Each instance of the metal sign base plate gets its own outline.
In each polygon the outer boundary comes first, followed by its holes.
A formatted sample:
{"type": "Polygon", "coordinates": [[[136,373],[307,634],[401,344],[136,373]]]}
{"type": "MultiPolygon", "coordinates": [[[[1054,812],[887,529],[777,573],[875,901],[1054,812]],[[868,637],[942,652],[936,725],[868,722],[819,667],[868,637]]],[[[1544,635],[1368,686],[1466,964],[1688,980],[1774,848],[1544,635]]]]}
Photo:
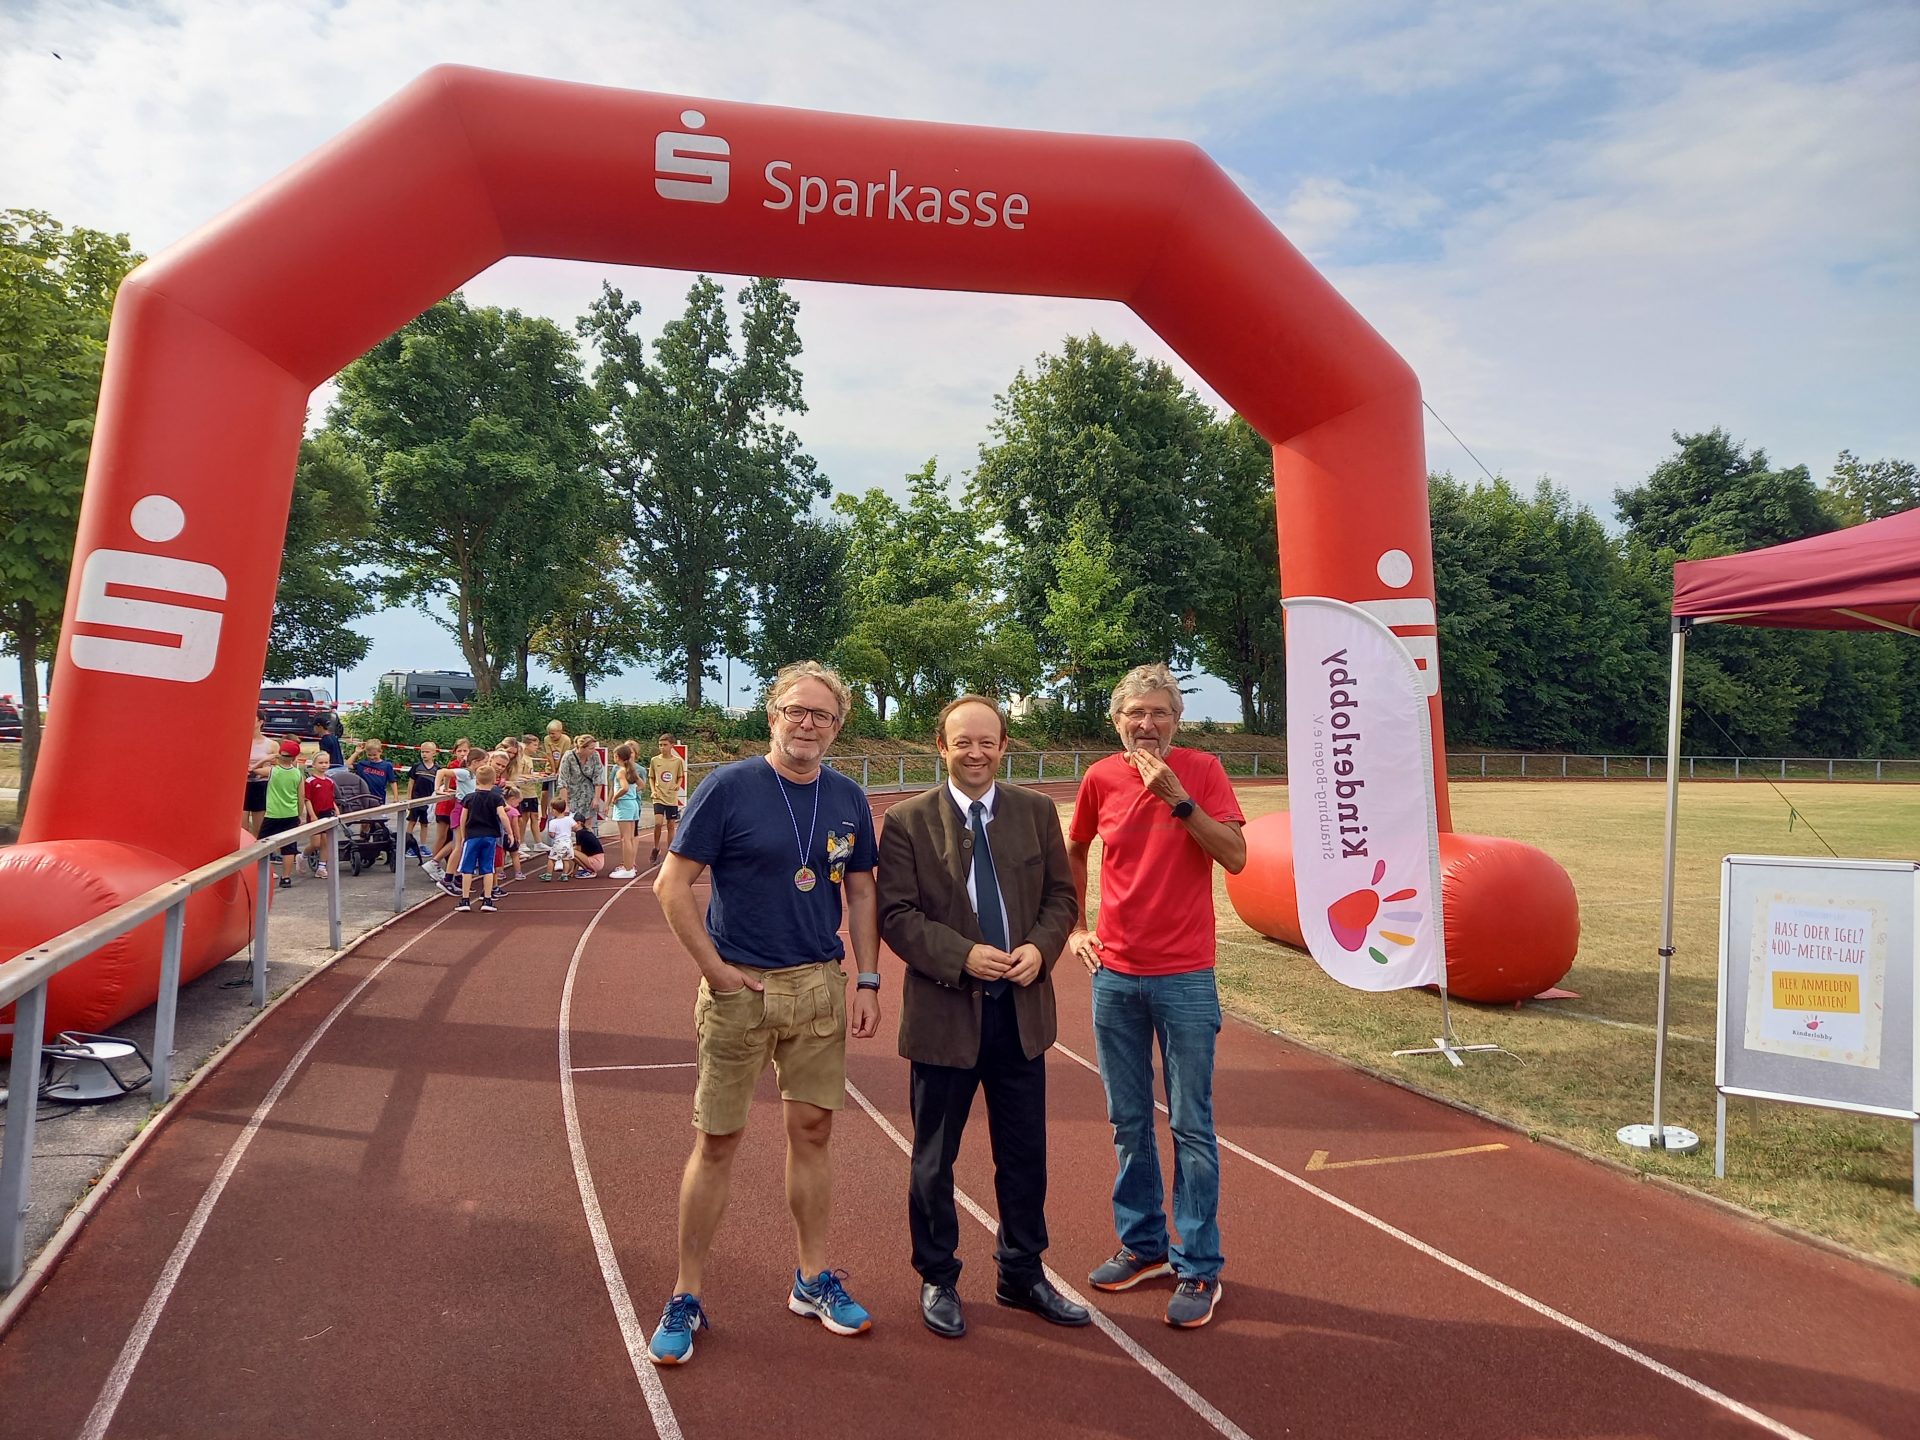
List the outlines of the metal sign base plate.
{"type": "Polygon", "coordinates": [[[1624,1145],[1643,1150],[1663,1150],[1668,1153],[1679,1154],[1691,1153],[1699,1148],[1701,1141],[1696,1133],[1682,1127],[1664,1126],[1663,1143],[1656,1143],[1656,1131],[1651,1124],[1640,1123],[1626,1126],[1617,1131],[1617,1140],[1624,1145]]]}

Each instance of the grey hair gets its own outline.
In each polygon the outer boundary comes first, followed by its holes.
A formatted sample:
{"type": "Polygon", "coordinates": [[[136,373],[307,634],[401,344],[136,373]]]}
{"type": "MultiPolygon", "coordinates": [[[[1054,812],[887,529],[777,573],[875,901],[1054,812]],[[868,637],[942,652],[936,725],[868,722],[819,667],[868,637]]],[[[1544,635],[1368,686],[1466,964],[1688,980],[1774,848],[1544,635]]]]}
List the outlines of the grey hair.
{"type": "Polygon", "coordinates": [[[851,692],[837,672],[815,660],[803,660],[782,667],[777,673],[767,693],[766,709],[770,720],[786,695],[802,680],[813,679],[824,685],[834,695],[840,721],[846,720],[851,704],[851,692]]]}
{"type": "Polygon", "coordinates": [[[1109,718],[1116,722],[1126,702],[1162,691],[1169,693],[1175,720],[1179,721],[1184,711],[1184,702],[1178,681],[1166,664],[1155,663],[1134,667],[1114,687],[1110,701],[1109,718]]]}

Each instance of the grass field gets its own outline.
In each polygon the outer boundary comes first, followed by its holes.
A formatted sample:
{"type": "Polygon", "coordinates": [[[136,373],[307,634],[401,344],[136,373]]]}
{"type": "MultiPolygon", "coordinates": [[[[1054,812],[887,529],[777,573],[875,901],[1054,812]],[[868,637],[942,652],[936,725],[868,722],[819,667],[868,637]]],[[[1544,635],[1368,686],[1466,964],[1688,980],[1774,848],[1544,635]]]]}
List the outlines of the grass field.
{"type": "MultiPolygon", "coordinates": [[[[1456,1004],[1455,1032],[1464,1043],[1499,1043],[1514,1054],[1474,1056],[1462,1071],[1433,1058],[1393,1059],[1394,1048],[1429,1043],[1439,1024],[1437,996],[1422,991],[1368,995],[1339,986],[1302,953],[1263,938],[1239,921],[1218,879],[1219,981],[1227,1007],[1263,1025],[1602,1156],[1661,1174],[1897,1264],[1920,1281],[1920,1217],[1911,1206],[1913,1128],[1904,1122],[1736,1099],[1729,1102],[1727,1178],[1712,1177],[1714,1056],[1720,861],[1725,854],[1825,855],[1809,824],[1844,858],[1920,858],[1920,790],[1902,786],[1812,783],[1682,785],[1664,1119],[1702,1134],[1702,1149],[1688,1157],[1649,1156],[1620,1146],[1613,1134],[1622,1124],[1650,1121],[1664,786],[1639,782],[1488,781],[1453,785],[1453,824],[1462,831],[1509,836],[1544,849],[1568,869],[1581,902],[1582,940],[1576,964],[1562,984],[1581,998],[1514,1008],[1456,1004]],[[1790,828],[1786,796],[1803,818],[1790,828]]],[[[1243,786],[1239,794],[1249,819],[1287,807],[1284,786],[1243,786]]]]}

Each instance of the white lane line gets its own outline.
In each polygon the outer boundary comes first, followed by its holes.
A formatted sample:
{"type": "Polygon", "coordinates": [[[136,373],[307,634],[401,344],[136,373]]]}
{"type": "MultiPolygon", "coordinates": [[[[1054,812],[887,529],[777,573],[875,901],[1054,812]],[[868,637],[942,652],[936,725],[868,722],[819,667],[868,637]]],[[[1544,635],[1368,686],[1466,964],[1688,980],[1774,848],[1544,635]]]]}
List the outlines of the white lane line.
{"type": "MultiPolygon", "coordinates": [[[[1506,1284],[1219,1135],[1219,1146],[1455,1271],[1487,1287],[1543,1317],[1547,1318],[1785,1440],[1812,1440],[1808,1436],[1506,1284]]],[[[1059,1043],[1053,1048],[1097,1076],[1098,1066],[1059,1043]]],[[[1168,1107],[1156,1100],[1155,1108],[1165,1115],[1168,1107]]]]}
{"type": "Polygon", "coordinates": [[[682,1433],[653,1363],[646,1355],[648,1339],[619,1266],[587,1158],[574,1087],[571,1057],[571,1006],[578,969],[587,944],[596,927],[615,902],[656,867],[651,867],[623,885],[600,906],[582,933],[570,960],[560,1006],[558,1033],[559,1076],[568,1143],[583,1208],[606,1289],[634,1371],[660,1440],[681,1440],[682,1433]]]}
{"type": "MultiPolygon", "coordinates": [[[[1091,1305],[1061,1275],[1050,1267],[1043,1267],[1047,1276],[1066,1298],[1089,1309],[1094,1325],[1124,1352],[1228,1440],[1251,1440],[1250,1436],[1113,1322],[1103,1312],[1091,1305]]],[[[909,1158],[913,1147],[903,1134],[849,1081],[846,1085],[847,1093],[909,1158]]],[[[997,1230],[996,1221],[957,1184],[954,1193],[959,1204],[990,1232],[997,1230]]]]}
{"type": "Polygon", "coordinates": [[[696,1068],[698,1062],[673,1062],[671,1063],[619,1065],[572,1067],[572,1073],[593,1073],[617,1071],[636,1071],[696,1068]]]}
{"type": "Polygon", "coordinates": [[[101,1440],[110,1424],[182,1272],[221,1195],[267,1117],[298,1070],[334,1022],[345,1012],[386,968],[457,913],[449,910],[375,967],[326,1017],[296,1052],[235,1139],[172,1252],[80,1432],[81,1440],[101,1440]]]}

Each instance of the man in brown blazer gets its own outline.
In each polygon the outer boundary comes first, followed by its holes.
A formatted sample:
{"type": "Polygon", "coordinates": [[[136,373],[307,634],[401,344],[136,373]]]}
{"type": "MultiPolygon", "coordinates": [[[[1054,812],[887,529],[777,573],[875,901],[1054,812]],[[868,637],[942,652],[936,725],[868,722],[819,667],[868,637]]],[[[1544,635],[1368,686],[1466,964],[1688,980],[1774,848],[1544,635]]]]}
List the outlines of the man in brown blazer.
{"type": "Polygon", "coordinates": [[[887,810],[879,844],[878,897],[881,937],[906,963],[899,1050],[910,1062],[914,1136],[909,1204],[914,1266],[922,1278],[922,1318],[935,1333],[957,1339],[967,1328],[956,1285],[960,1274],[953,1168],[976,1089],[985,1091],[999,1210],[996,1301],[1062,1325],[1087,1325],[1090,1312],[1062,1296],[1045,1276],[1046,1106],[1044,1053],[1056,1040],[1056,1008],[1050,973],[1077,918],[1077,902],[1054,802],[1034,792],[995,783],[1007,745],[1006,719],[992,700],[968,694],[947,705],[936,721],[935,745],[948,767],[949,781],[887,810]]]}

